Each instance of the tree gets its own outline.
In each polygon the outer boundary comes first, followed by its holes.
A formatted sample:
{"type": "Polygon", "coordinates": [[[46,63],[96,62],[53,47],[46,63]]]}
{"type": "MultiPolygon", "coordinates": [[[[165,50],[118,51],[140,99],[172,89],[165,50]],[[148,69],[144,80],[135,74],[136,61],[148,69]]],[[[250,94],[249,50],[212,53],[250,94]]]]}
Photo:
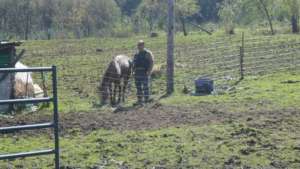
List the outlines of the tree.
{"type": "Polygon", "coordinates": [[[139,20],[138,17],[135,16],[137,9],[141,3],[143,1],[141,0],[115,0],[117,4],[120,9],[121,13],[121,21],[122,21],[120,26],[123,27],[129,28],[130,23],[131,24],[133,29],[132,29],[134,33],[138,33],[140,30],[139,24],[139,20]]]}
{"type": "Polygon", "coordinates": [[[300,5],[299,7],[300,3],[299,0],[285,0],[284,3],[286,6],[288,10],[288,16],[290,19],[292,28],[292,32],[295,33],[299,33],[299,15],[300,5]]]}
{"type": "Polygon", "coordinates": [[[87,9],[88,12],[87,13],[90,21],[93,26],[94,32],[101,35],[106,35],[105,29],[106,30],[112,30],[113,27],[115,23],[119,20],[120,16],[120,10],[114,0],[91,0],[88,2],[90,2],[87,9]]]}
{"type": "Polygon", "coordinates": [[[273,0],[272,1],[264,0],[256,0],[258,1],[258,5],[261,5],[261,7],[260,7],[265,14],[267,18],[270,28],[271,34],[274,35],[275,33],[273,27],[272,18],[269,11],[268,6],[268,4],[273,3],[273,0]]]}
{"type": "Polygon", "coordinates": [[[0,3],[0,9],[1,13],[0,22],[0,27],[1,31],[5,32],[5,34],[8,34],[12,33],[16,35],[23,36],[21,37],[27,40],[32,27],[31,23],[33,15],[33,1],[29,0],[18,0],[20,1],[14,0],[2,0],[0,3]]]}
{"type": "Polygon", "coordinates": [[[185,36],[189,35],[188,34],[186,28],[186,17],[196,14],[199,10],[200,7],[199,6],[198,2],[195,0],[176,0],[175,7],[175,11],[177,20],[179,20],[182,26],[182,29],[185,36]]]}
{"type": "Polygon", "coordinates": [[[153,32],[156,26],[158,25],[159,21],[166,20],[166,14],[167,4],[165,0],[143,0],[143,1],[138,8],[138,13],[137,11],[136,17],[140,19],[140,20],[144,20],[148,23],[150,32],[153,32]]]}
{"type": "Polygon", "coordinates": [[[221,5],[219,12],[219,17],[221,18],[222,22],[225,27],[226,32],[230,34],[234,33],[234,29],[236,24],[242,24],[240,23],[249,24],[247,25],[252,24],[256,21],[261,23],[262,19],[267,19],[268,26],[269,24],[271,34],[275,33],[273,26],[273,20],[275,17],[277,11],[275,10],[277,7],[278,2],[273,0],[224,0],[222,4],[221,5]]]}
{"type": "Polygon", "coordinates": [[[200,5],[200,9],[198,11],[198,15],[195,16],[198,21],[201,22],[215,22],[219,21],[219,17],[218,12],[219,12],[220,4],[224,1],[222,0],[198,0],[198,4],[200,5]]]}
{"type": "MultiPolygon", "coordinates": [[[[146,20],[148,23],[150,28],[150,32],[152,32],[155,28],[155,26],[159,26],[159,28],[163,29],[163,25],[164,27],[166,22],[167,8],[167,1],[163,0],[144,0],[140,6],[139,6],[137,15],[141,18],[146,20]]],[[[176,21],[180,23],[182,27],[183,32],[185,36],[188,34],[186,28],[186,18],[189,16],[196,14],[199,10],[199,5],[197,0],[176,0],[175,5],[175,11],[176,21]]]]}
{"type": "Polygon", "coordinates": [[[114,24],[120,20],[120,11],[115,1],[116,0],[0,0],[0,33],[1,39],[5,39],[8,36],[13,35],[17,38],[29,39],[31,35],[36,38],[43,38],[45,34],[47,39],[51,39],[59,33],[64,36],[73,36],[69,33],[74,33],[75,37],[89,36],[93,34],[98,34],[102,31],[102,35],[106,35],[114,30],[114,24]]]}
{"type": "Polygon", "coordinates": [[[81,37],[84,31],[85,33],[83,34],[89,35],[90,29],[89,30],[90,22],[90,21],[87,8],[88,8],[89,4],[89,1],[87,0],[73,0],[72,8],[71,13],[72,13],[71,17],[72,15],[71,21],[72,19],[72,25],[74,32],[76,38],[81,38],[81,37]]]}
{"type": "Polygon", "coordinates": [[[56,24],[56,29],[61,32],[62,32],[62,37],[66,37],[66,34],[68,33],[64,33],[72,29],[73,22],[72,18],[73,20],[72,14],[73,16],[73,0],[66,0],[60,1],[62,0],[56,0],[56,15],[54,16],[54,20],[56,24]]]}
{"type": "Polygon", "coordinates": [[[54,0],[44,0],[42,1],[41,2],[41,7],[40,5],[41,10],[42,22],[43,29],[44,29],[47,35],[47,39],[50,40],[52,35],[53,18],[54,18],[55,11],[55,7],[54,0]]]}
{"type": "Polygon", "coordinates": [[[142,1],[143,0],[115,0],[121,11],[123,17],[125,14],[126,16],[131,17],[136,11],[136,10],[142,1]]]}
{"type": "Polygon", "coordinates": [[[242,0],[224,0],[224,1],[221,5],[219,12],[219,16],[221,19],[222,23],[223,23],[225,28],[225,32],[229,34],[234,34],[235,25],[238,21],[238,19],[241,13],[242,0]]]}
{"type": "Polygon", "coordinates": [[[28,37],[31,30],[31,20],[33,13],[33,5],[30,3],[33,1],[29,0],[25,0],[22,7],[23,15],[25,24],[24,27],[25,28],[24,35],[24,39],[27,40],[28,40],[28,37]]]}

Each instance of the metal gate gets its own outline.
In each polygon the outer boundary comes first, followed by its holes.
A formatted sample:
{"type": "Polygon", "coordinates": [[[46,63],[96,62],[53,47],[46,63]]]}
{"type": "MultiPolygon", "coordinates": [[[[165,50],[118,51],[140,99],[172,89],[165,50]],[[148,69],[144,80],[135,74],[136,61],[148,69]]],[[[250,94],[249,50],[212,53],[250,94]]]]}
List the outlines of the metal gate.
{"type": "Polygon", "coordinates": [[[8,133],[25,130],[31,130],[40,129],[53,128],[54,130],[54,145],[55,145],[54,149],[37,151],[26,152],[13,154],[4,154],[0,155],[0,160],[7,160],[26,157],[35,156],[54,154],[55,154],[55,169],[59,169],[60,164],[59,159],[59,132],[58,125],[59,119],[58,110],[57,87],[57,73],[56,66],[51,66],[53,67],[30,68],[23,69],[9,68],[0,68],[0,73],[6,73],[29,72],[48,72],[52,73],[52,75],[53,97],[38,98],[30,99],[20,99],[4,100],[0,100],[0,105],[10,104],[27,103],[47,103],[52,102],[53,104],[53,121],[48,123],[35,124],[29,125],[18,126],[4,127],[0,127],[0,132],[1,134],[8,133]]]}

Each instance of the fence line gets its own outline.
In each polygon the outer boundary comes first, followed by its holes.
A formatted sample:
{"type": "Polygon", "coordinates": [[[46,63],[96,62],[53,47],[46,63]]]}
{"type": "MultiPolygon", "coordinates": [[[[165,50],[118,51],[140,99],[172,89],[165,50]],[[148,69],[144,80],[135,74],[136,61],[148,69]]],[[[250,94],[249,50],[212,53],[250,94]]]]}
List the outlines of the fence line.
{"type": "MultiPolygon", "coordinates": [[[[208,77],[214,80],[217,87],[232,86],[237,80],[238,82],[243,74],[245,77],[258,74],[265,74],[270,72],[286,70],[299,70],[300,37],[271,36],[257,37],[244,37],[244,42],[240,36],[232,37],[221,37],[211,40],[205,44],[199,41],[192,44],[177,45],[175,49],[175,86],[179,91],[185,86],[193,88],[195,79],[203,76],[208,77]],[[241,49],[243,42],[244,46],[242,52],[241,49]],[[244,55],[241,62],[241,54],[244,55]]],[[[100,94],[96,87],[99,86],[106,67],[111,60],[112,56],[123,53],[128,55],[132,55],[137,51],[133,49],[113,49],[110,51],[105,50],[104,52],[98,53],[94,49],[90,48],[86,51],[82,49],[71,51],[71,48],[66,48],[65,52],[70,51],[72,55],[59,58],[65,61],[64,70],[60,72],[62,80],[57,84],[71,96],[87,98],[92,100],[100,94]],[[82,71],[73,70],[74,65],[70,63],[74,63],[82,71]],[[78,54],[83,56],[75,56],[78,54]]],[[[158,97],[165,92],[166,80],[166,50],[162,47],[155,49],[151,49],[155,57],[155,63],[160,67],[157,77],[153,78],[151,82],[154,97],[158,97]]],[[[129,83],[131,87],[128,93],[129,101],[135,100],[135,95],[134,78],[131,78],[129,83]]],[[[56,59],[58,50],[49,52],[50,58],[56,59]]],[[[60,99],[62,103],[72,103],[72,97],[66,98],[60,99]]],[[[37,51],[41,56],[37,55],[37,57],[42,59],[43,52],[37,51]]]]}

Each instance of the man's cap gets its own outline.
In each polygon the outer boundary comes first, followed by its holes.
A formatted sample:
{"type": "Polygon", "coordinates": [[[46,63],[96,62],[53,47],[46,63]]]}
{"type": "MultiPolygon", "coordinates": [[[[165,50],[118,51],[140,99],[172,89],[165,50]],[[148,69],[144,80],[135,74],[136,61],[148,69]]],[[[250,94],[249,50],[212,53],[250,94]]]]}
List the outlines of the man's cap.
{"type": "Polygon", "coordinates": [[[139,40],[138,43],[138,45],[144,45],[146,43],[142,40],[139,40]]]}

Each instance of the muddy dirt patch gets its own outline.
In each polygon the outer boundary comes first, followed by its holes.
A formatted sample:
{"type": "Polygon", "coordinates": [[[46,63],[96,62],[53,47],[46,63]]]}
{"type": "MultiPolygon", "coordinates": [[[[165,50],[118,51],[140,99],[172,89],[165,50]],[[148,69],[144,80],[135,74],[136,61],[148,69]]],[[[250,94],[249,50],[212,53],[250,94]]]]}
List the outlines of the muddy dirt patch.
{"type": "MultiPolygon", "coordinates": [[[[143,107],[126,108],[122,108],[115,110],[101,110],[93,112],[78,112],[63,114],[60,117],[60,128],[62,134],[69,134],[79,131],[85,133],[100,129],[110,129],[123,131],[126,130],[138,130],[155,129],[174,126],[185,125],[195,125],[199,126],[211,123],[233,122],[238,121],[244,121],[258,128],[263,127],[268,127],[272,128],[277,127],[280,122],[285,118],[296,117],[300,117],[300,111],[293,109],[270,111],[260,111],[238,112],[230,112],[222,107],[206,107],[201,105],[190,107],[166,106],[158,103],[154,103],[143,107]],[[263,119],[261,118],[268,119],[265,123],[260,123],[256,124],[257,119],[263,119]]],[[[0,118],[0,122],[1,126],[20,125],[31,124],[35,122],[46,122],[51,120],[51,115],[44,115],[34,114],[32,115],[19,115],[13,118],[0,118]]]]}

